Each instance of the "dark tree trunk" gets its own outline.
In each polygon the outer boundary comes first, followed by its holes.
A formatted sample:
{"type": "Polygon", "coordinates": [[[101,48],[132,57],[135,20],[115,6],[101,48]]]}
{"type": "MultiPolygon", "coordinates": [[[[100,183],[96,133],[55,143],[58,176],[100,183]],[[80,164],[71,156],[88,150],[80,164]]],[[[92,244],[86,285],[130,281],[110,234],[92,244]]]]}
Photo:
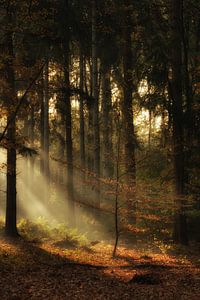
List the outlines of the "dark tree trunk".
{"type": "Polygon", "coordinates": [[[93,150],[92,152],[93,140],[93,103],[87,103],[88,114],[87,131],[87,167],[89,171],[93,171],[94,159],[93,150]]]}
{"type": "Polygon", "coordinates": [[[193,105],[193,93],[191,80],[190,76],[189,65],[189,44],[188,33],[189,35],[188,21],[185,16],[184,12],[184,8],[183,1],[181,3],[182,7],[181,8],[181,32],[182,36],[183,54],[183,68],[184,88],[186,100],[185,127],[186,146],[185,151],[185,185],[189,186],[190,182],[190,178],[191,160],[193,143],[194,133],[194,126],[193,105]]]}
{"type": "MultiPolygon", "coordinates": [[[[7,161],[7,183],[6,204],[6,225],[5,229],[6,235],[11,236],[17,236],[18,234],[16,224],[16,215],[17,211],[16,204],[16,164],[15,133],[16,129],[15,120],[12,119],[11,125],[9,126],[7,134],[8,138],[7,161]]],[[[9,122],[9,118],[12,117],[12,113],[8,118],[8,122],[9,122]]]]}
{"type": "Polygon", "coordinates": [[[96,2],[97,1],[93,0],[92,15],[92,94],[94,103],[93,106],[93,117],[94,137],[94,171],[97,177],[101,176],[100,175],[100,147],[99,126],[99,109],[98,80],[98,66],[97,51],[97,47],[96,26],[96,2]]]}
{"type": "Polygon", "coordinates": [[[65,136],[66,150],[67,172],[67,187],[68,193],[69,215],[69,221],[72,226],[74,226],[76,222],[75,219],[75,213],[74,190],[74,180],[73,157],[73,152],[72,129],[72,118],[70,92],[70,71],[69,73],[70,66],[70,62],[69,58],[70,53],[69,44],[70,40],[69,23],[68,24],[69,18],[69,0],[64,0],[65,19],[64,21],[65,27],[63,43],[63,63],[64,81],[65,93],[64,91],[65,113],[65,136]]]}
{"type": "Polygon", "coordinates": [[[112,106],[111,91],[111,81],[110,83],[111,72],[110,67],[108,67],[102,63],[102,146],[103,168],[103,176],[108,177],[112,177],[113,175],[113,164],[112,159],[111,159],[113,155],[112,134],[112,121],[111,110],[112,106]]]}
{"type": "Polygon", "coordinates": [[[74,195],[74,184],[73,171],[74,173],[73,166],[73,154],[72,133],[72,124],[71,109],[71,105],[69,89],[70,89],[69,72],[69,59],[68,55],[69,51],[68,51],[67,47],[65,47],[64,54],[64,83],[66,91],[64,97],[65,95],[65,133],[66,149],[67,171],[67,185],[69,202],[70,214],[70,220],[71,225],[75,225],[75,216],[74,195]]]}
{"type": "Polygon", "coordinates": [[[40,81],[38,93],[38,96],[40,104],[40,146],[41,150],[40,159],[40,170],[41,174],[44,174],[44,88],[43,75],[40,81]]]}
{"type": "MultiPolygon", "coordinates": [[[[34,147],[35,133],[34,128],[35,130],[35,110],[34,105],[31,104],[30,111],[30,118],[29,127],[29,131],[30,147],[32,148],[34,147]]],[[[34,167],[35,159],[34,155],[29,157],[29,183],[32,184],[32,181],[34,177],[34,167]]]]}
{"type": "Polygon", "coordinates": [[[30,144],[32,148],[34,146],[35,132],[34,133],[35,125],[35,110],[34,105],[31,105],[30,118],[30,135],[29,133],[30,139],[30,144]]]}
{"type": "MultiPolygon", "coordinates": [[[[87,103],[88,118],[87,121],[87,143],[86,152],[87,164],[87,168],[88,170],[93,172],[94,161],[93,146],[93,107],[94,101],[92,100],[88,100],[87,103]]],[[[92,78],[92,69],[91,65],[90,60],[88,61],[89,67],[90,78],[89,83],[89,91],[88,91],[87,78],[87,71],[85,67],[85,79],[86,77],[85,84],[85,88],[86,92],[90,92],[89,93],[91,97],[92,95],[92,87],[93,83],[92,78]]]]}
{"type": "Polygon", "coordinates": [[[49,179],[49,63],[48,59],[46,59],[46,63],[44,69],[44,128],[44,143],[43,141],[44,149],[44,174],[48,183],[49,179]]]}
{"type": "Polygon", "coordinates": [[[84,57],[81,50],[80,51],[80,92],[80,104],[79,108],[80,120],[79,127],[80,125],[80,156],[81,166],[83,169],[83,173],[85,170],[85,137],[84,118],[84,104],[83,100],[84,82],[84,57]]]}
{"type": "MultiPolygon", "coordinates": [[[[133,83],[132,74],[133,61],[132,52],[131,30],[130,19],[130,15],[128,14],[125,19],[124,38],[124,47],[123,64],[124,76],[123,99],[123,103],[122,108],[124,123],[124,127],[125,149],[125,160],[127,176],[131,184],[135,185],[136,176],[135,153],[135,143],[134,128],[133,119],[132,96],[133,83]]],[[[126,1],[128,8],[129,1],[126,1]]]]}
{"type": "Polygon", "coordinates": [[[8,128],[7,135],[8,140],[7,151],[7,179],[6,202],[6,217],[5,232],[7,236],[15,237],[18,236],[17,225],[16,226],[17,220],[17,215],[16,192],[16,118],[13,112],[16,104],[17,98],[15,88],[15,76],[13,68],[13,61],[14,57],[13,46],[13,42],[11,34],[8,34],[5,42],[6,48],[5,54],[8,58],[6,62],[5,69],[5,75],[7,87],[7,96],[6,94],[7,102],[7,112],[8,110],[7,122],[10,124],[8,128]]]}
{"type": "Polygon", "coordinates": [[[123,95],[122,112],[123,116],[124,128],[125,165],[126,179],[129,187],[129,191],[127,194],[127,202],[130,213],[130,218],[135,222],[134,212],[136,207],[135,202],[135,196],[136,174],[135,147],[135,139],[133,119],[132,95],[133,87],[132,69],[133,67],[132,44],[131,36],[132,30],[131,21],[130,2],[129,0],[126,1],[127,12],[124,17],[124,42],[123,65],[124,76],[123,95]]]}
{"type": "Polygon", "coordinates": [[[151,145],[152,133],[152,111],[153,110],[149,109],[149,126],[148,141],[148,149],[150,150],[151,149],[151,145]]]}
{"type": "Polygon", "coordinates": [[[118,117],[117,124],[117,148],[116,167],[116,177],[115,196],[115,208],[114,219],[115,227],[115,242],[112,256],[115,257],[117,249],[120,234],[119,221],[119,190],[120,178],[119,174],[120,170],[120,153],[121,135],[121,127],[120,120],[118,117]]]}
{"type": "Polygon", "coordinates": [[[93,0],[92,3],[92,85],[93,107],[93,122],[94,142],[93,140],[94,147],[93,152],[94,150],[94,172],[97,179],[96,186],[96,206],[100,208],[100,183],[99,179],[100,175],[100,144],[99,123],[99,95],[98,90],[99,92],[98,85],[98,68],[97,47],[97,41],[96,18],[97,20],[96,11],[96,0],[93,0]]]}
{"type": "Polygon", "coordinates": [[[160,145],[161,148],[165,148],[168,142],[169,131],[166,125],[166,113],[163,109],[161,116],[161,130],[160,145]]]}
{"type": "Polygon", "coordinates": [[[173,126],[173,135],[174,157],[175,188],[176,194],[176,201],[175,205],[177,208],[175,213],[174,232],[174,237],[175,241],[184,244],[188,244],[187,227],[187,223],[184,206],[184,197],[185,193],[184,178],[184,144],[183,121],[183,107],[182,84],[182,51],[181,28],[181,18],[182,0],[173,0],[172,13],[173,30],[172,41],[172,104],[173,126]]]}
{"type": "MultiPolygon", "coordinates": [[[[29,136],[29,116],[27,113],[25,116],[24,114],[23,121],[23,135],[25,138],[26,140],[29,136]]],[[[29,178],[29,159],[26,159],[26,166],[24,172],[25,174],[26,172],[26,178],[29,178]]]]}

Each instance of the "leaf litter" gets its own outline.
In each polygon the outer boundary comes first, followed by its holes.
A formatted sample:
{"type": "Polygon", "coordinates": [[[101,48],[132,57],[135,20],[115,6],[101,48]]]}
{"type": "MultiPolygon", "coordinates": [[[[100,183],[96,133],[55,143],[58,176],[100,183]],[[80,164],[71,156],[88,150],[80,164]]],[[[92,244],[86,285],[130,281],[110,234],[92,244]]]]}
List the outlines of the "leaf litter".
{"type": "Polygon", "coordinates": [[[131,250],[124,247],[119,247],[116,258],[112,258],[112,246],[104,243],[93,243],[88,247],[73,248],[64,243],[55,243],[50,241],[42,243],[31,243],[23,239],[15,240],[7,240],[1,237],[0,242],[0,299],[21,299],[48,299],[52,300],[61,299],[88,299],[128,299],[167,299],[199,299],[200,291],[200,268],[195,262],[171,255],[153,252],[149,254],[142,253],[141,249],[131,250]]]}

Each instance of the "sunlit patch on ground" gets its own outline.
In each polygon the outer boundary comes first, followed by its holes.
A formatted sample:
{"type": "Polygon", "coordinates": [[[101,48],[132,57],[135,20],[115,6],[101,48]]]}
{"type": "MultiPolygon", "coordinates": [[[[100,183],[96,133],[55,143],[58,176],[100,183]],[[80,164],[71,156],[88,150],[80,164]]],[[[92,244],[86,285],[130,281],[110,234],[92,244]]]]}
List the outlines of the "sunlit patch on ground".
{"type": "Polygon", "coordinates": [[[54,240],[47,243],[31,243],[22,239],[18,241],[1,239],[0,240],[0,299],[53,299],[66,299],[162,299],[198,299],[199,293],[200,273],[200,269],[191,262],[186,264],[181,265],[178,257],[153,253],[146,255],[138,249],[128,250],[124,247],[119,247],[117,258],[112,258],[112,246],[101,242],[90,246],[91,251],[80,248],[69,249],[67,244],[55,245],[54,240]]]}

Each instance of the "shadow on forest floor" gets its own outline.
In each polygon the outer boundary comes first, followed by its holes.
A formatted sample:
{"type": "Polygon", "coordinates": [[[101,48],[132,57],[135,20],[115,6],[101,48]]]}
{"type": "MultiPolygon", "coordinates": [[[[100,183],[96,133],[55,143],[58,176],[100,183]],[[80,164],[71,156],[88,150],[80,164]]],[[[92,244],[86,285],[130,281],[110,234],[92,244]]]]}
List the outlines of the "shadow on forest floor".
{"type": "Polygon", "coordinates": [[[134,261],[134,253],[130,252],[126,253],[125,249],[119,249],[119,258],[113,259],[110,255],[111,251],[104,246],[97,245],[91,249],[93,252],[89,253],[81,249],[70,249],[56,247],[49,243],[42,244],[29,242],[21,238],[17,240],[11,240],[0,238],[0,299],[90,299],[177,299],[198,299],[200,290],[200,270],[190,264],[182,266],[179,262],[167,262],[163,257],[162,268],[159,265],[159,258],[153,257],[153,261],[147,262],[137,256],[134,261]],[[130,265],[129,259],[133,254],[133,258],[130,265]]]}

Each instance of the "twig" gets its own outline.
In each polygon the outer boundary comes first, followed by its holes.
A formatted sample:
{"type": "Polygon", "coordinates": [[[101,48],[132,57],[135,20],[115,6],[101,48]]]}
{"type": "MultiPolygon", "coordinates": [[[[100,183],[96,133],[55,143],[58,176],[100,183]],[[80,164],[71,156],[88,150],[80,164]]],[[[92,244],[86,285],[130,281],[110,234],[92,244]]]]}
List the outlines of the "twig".
{"type": "Polygon", "coordinates": [[[17,114],[26,98],[27,95],[30,89],[31,89],[35,82],[38,78],[42,72],[45,65],[45,63],[43,63],[41,68],[40,68],[38,73],[37,74],[32,80],[24,93],[20,99],[13,114],[12,115],[12,116],[7,123],[7,124],[2,133],[0,137],[0,143],[4,138],[6,133],[10,125],[14,120],[16,118],[17,114]]]}
{"type": "MultiPolygon", "coordinates": [[[[121,129],[119,125],[118,135],[117,150],[117,163],[116,170],[117,168],[116,181],[115,198],[115,243],[113,251],[113,258],[116,254],[116,253],[119,237],[119,232],[118,215],[119,209],[118,204],[118,200],[119,182],[119,177],[120,179],[119,173],[119,169],[120,151],[121,133],[121,129]]],[[[119,123],[119,117],[118,119],[118,125],[119,123]]]]}

